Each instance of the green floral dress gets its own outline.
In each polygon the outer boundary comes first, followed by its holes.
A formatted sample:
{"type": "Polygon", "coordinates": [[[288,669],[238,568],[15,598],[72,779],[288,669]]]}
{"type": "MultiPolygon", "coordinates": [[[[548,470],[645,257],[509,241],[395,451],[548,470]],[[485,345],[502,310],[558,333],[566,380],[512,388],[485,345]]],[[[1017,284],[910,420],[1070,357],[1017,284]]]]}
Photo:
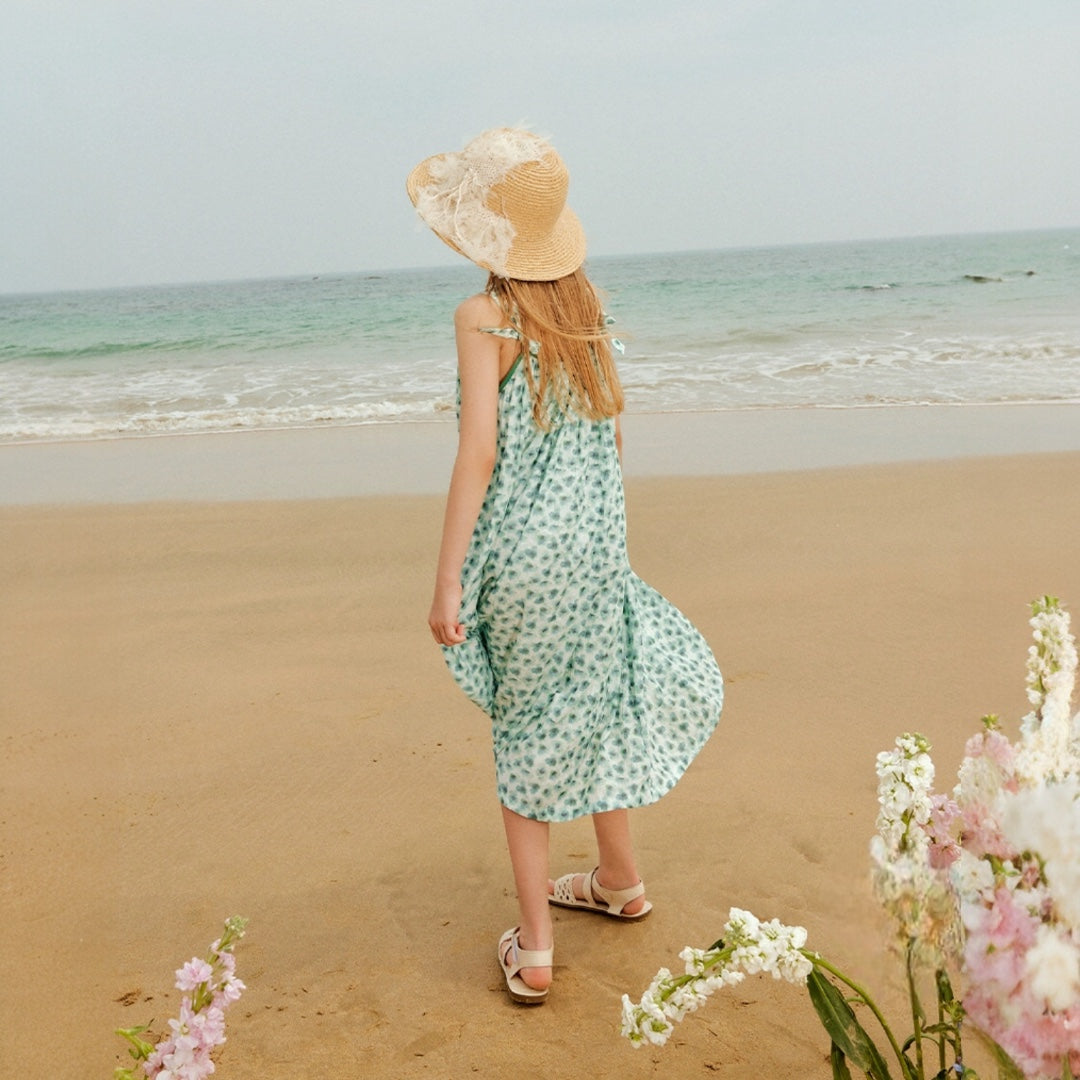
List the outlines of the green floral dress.
{"type": "MultiPolygon", "coordinates": [[[[657,800],[677,782],[718,723],[723,701],[723,677],[706,642],[685,616],[632,572],[628,561],[623,487],[613,420],[595,421],[564,414],[543,431],[532,418],[532,396],[523,364],[536,364],[534,343],[500,382],[496,463],[463,568],[461,618],[468,640],[443,649],[450,671],[467,695],[491,717],[499,802],[524,817],[560,822],[591,813],[644,805],[657,800]]],[[[518,338],[516,330],[502,328],[483,331],[518,338]]]]}

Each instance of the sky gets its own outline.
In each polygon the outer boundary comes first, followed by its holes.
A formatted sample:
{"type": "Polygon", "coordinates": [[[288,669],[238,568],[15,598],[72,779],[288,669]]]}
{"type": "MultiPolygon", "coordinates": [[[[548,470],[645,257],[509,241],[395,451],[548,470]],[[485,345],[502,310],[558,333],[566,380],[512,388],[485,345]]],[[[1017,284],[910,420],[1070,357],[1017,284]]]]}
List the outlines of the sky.
{"type": "Polygon", "coordinates": [[[3,0],[0,32],[0,293],[365,271],[449,264],[459,259],[419,224],[404,191],[405,174],[423,157],[454,149],[490,126],[524,124],[551,138],[571,171],[570,203],[586,225],[590,254],[602,255],[1080,226],[1080,2],[1071,0],[501,0],[3,0]]]}

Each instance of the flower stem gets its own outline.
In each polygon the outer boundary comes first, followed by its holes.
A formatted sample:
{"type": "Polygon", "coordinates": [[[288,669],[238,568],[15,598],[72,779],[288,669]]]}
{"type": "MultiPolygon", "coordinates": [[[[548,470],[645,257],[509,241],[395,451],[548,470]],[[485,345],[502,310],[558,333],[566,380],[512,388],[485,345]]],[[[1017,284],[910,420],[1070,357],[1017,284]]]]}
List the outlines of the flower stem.
{"type": "Polygon", "coordinates": [[[917,1077],[922,1080],[925,1076],[924,1058],[922,1044],[923,1039],[922,1028],[923,1013],[917,990],[913,965],[914,941],[909,941],[906,950],[906,970],[913,1025],[913,1037],[916,1054],[917,1077]]]}
{"type": "MultiPolygon", "coordinates": [[[[944,1075],[946,1071],[946,1047],[947,1037],[945,1029],[945,1021],[946,1015],[945,1004],[943,997],[941,979],[935,978],[937,993],[937,1019],[939,1030],[938,1040],[939,1054],[939,1075],[944,1075]]],[[[958,1023],[954,1027],[954,1031],[957,1041],[959,1038],[958,1023]]],[[[959,1062],[958,1041],[953,1045],[959,1062]]],[[[952,1015],[948,1018],[952,1021],[952,1015]]]]}
{"type": "Polygon", "coordinates": [[[896,1039],[883,1014],[866,989],[818,954],[806,949],[800,951],[817,967],[827,972],[854,991],[860,1000],[874,1015],[886,1036],[900,1064],[902,1073],[907,1076],[909,1068],[896,1039]]]}

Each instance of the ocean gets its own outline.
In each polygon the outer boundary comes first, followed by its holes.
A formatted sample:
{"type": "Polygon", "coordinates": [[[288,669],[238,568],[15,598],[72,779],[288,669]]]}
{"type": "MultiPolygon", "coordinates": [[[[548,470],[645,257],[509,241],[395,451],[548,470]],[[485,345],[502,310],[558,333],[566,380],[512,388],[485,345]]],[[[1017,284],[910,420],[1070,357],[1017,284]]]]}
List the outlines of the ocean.
{"type": "MultiPolygon", "coordinates": [[[[628,348],[620,365],[629,412],[660,412],[942,404],[1080,402],[1080,228],[1063,230],[594,258],[587,265],[628,348]]],[[[450,268],[338,274],[251,281],[0,296],[0,442],[82,439],[288,427],[452,420],[455,383],[452,315],[458,301],[483,287],[485,274],[465,262],[450,268]]]]}

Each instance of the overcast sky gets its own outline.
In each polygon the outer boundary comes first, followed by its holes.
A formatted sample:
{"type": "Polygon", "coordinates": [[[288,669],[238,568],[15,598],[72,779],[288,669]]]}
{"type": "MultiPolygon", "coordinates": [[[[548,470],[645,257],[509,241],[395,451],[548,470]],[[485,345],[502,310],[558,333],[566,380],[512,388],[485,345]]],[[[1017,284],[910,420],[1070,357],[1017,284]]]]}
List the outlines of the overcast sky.
{"type": "Polygon", "coordinates": [[[571,203],[583,219],[594,255],[1080,225],[1080,1],[1069,0],[433,0],[3,0],[0,30],[0,292],[324,273],[445,264],[457,258],[417,223],[404,191],[404,175],[421,157],[456,148],[486,127],[525,122],[552,138],[572,170],[571,203]]]}

